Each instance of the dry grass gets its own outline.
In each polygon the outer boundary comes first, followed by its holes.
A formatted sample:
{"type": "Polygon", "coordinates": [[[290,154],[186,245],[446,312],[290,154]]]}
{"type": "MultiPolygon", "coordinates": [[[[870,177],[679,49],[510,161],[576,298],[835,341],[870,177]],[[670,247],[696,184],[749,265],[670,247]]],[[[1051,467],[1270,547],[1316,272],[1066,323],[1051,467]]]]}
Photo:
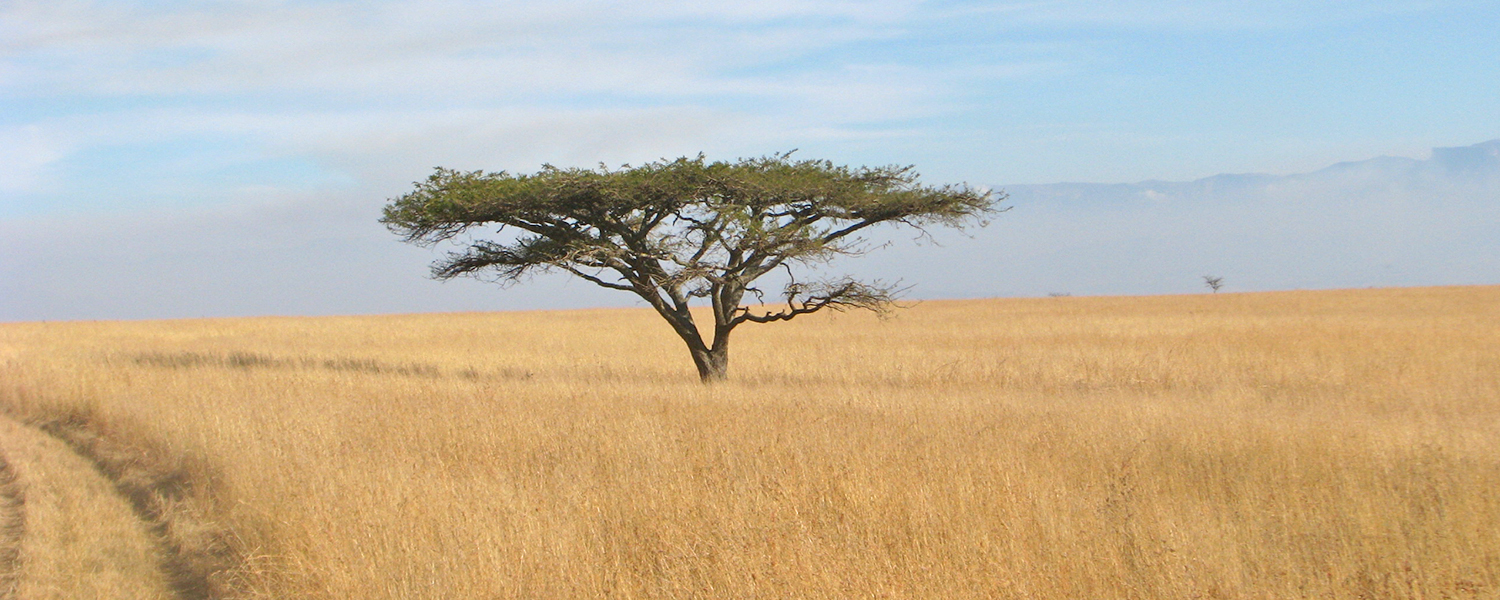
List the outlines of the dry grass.
{"type": "Polygon", "coordinates": [[[6,554],[10,597],[32,600],[75,600],[98,599],[167,600],[173,597],[169,583],[158,569],[160,557],[151,536],[125,499],[115,493],[114,486],[88,461],[57,439],[7,418],[0,418],[0,451],[15,487],[7,507],[15,530],[14,551],[6,554]]]}
{"type": "Polygon", "coordinates": [[[1497,598],[1500,594],[1500,286],[1138,298],[1069,298],[925,303],[885,323],[860,315],[826,315],[738,332],[730,383],[705,389],[665,324],[644,310],[0,325],[0,402],[29,415],[76,411],[183,458],[218,522],[238,531],[244,594],[301,598],[554,597],[1497,598]]]}

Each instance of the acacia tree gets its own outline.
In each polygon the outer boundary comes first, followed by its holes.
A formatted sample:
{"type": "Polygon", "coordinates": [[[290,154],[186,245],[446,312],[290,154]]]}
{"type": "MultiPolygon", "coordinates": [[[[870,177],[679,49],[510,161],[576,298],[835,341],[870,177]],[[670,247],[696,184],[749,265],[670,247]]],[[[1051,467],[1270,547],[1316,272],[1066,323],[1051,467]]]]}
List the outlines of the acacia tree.
{"type": "Polygon", "coordinates": [[[793,268],[825,263],[840,255],[861,255],[870,248],[855,234],[878,224],[962,226],[997,210],[1005,194],[961,185],[924,186],[911,167],[849,168],[818,160],[791,160],[790,153],[734,162],[707,162],[702,155],[613,170],[545,167],[533,175],[441,169],[386,206],[381,222],[408,242],[428,246],[464,236],[468,247],[433,263],[432,274],[437,280],[476,275],[511,284],[534,272],[561,270],[605,288],[630,292],[644,299],[684,341],[704,382],[723,379],[728,371],[730,334],[741,324],[783,321],[825,309],[885,309],[894,301],[895,288],[879,281],[863,282],[848,278],[808,282],[798,280],[793,268]],[[790,280],[779,293],[781,302],[770,308],[754,281],[780,268],[790,280]],[[694,298],[707,299],[713,319],[711,331],[701,330],[689,307],[694,298]],[[473,239],[468,232],[497,226],[500,239],[473,239]]]}

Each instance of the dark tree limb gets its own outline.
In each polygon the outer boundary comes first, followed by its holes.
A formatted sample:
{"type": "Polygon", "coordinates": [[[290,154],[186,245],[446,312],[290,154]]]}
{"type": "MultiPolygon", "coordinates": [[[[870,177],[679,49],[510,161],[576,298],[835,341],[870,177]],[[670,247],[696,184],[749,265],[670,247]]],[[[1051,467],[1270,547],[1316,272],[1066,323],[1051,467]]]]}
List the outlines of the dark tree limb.
{"type": "Polygon", "coordinates": [[[789,283],[785,289],[786,309],[757,315],[748,307],[737,307],[737,315],[731,321],[732,326],[743,322],[764,323],[790,320],[798,316],[809,314],[828,308],[836,310],[861,309],[884,312],[894,303],[899,292],[897,288],[876,282],[868,284],[850,279],[812,284],[789,283]]]}

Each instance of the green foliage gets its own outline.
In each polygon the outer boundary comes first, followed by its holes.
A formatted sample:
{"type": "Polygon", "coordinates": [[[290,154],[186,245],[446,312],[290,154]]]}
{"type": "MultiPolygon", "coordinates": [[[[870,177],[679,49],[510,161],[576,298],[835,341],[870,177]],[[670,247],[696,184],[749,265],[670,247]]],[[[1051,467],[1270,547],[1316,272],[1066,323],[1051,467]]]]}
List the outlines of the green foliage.
{"type": "Polygon", "coordinates": [[[436,278],[488,275],[509,284],[532,272],[559,268],[599,285],[637,293],[661,313],[695,350],[712,351],[732,328],[744,322],[784,320],[824,308],[881,308],[892,300],[892,287],[849,280],[815,283],[791,282],[782,292],[787,307],[779,312],[754,313],[740,303],[747,293],[764,298],[751,282],[775,269],[824,262],[840,255],[861,255],[865,250],[855,233],[885,222],[921,228],[930,225],[961,226],[995,211],[1005,195],[960,185],[922,186],[911,167],[846,167],[819,160],[791,160],[790,153],[734,162],[708,162],[702,155],[633,167],[585,169],[547,166],[534,175],[439,169],[409,193],[395,199],[385,208],[382,223],[409,242],[428,246],[483,228],[515,229],[513,237],[480,241],[433,264],[436,278]],[[707,297],[715,309],[715,336],[712,344],[703,341],[686,307],[691,297],[707,297]]]}

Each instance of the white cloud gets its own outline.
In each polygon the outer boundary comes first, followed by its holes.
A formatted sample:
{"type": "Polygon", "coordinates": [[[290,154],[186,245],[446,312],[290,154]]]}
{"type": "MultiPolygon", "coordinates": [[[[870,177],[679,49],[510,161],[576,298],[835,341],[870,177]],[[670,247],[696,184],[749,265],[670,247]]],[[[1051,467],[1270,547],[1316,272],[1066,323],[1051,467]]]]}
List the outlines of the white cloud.
{"type": "Polygon", "coordinates": [[[471,106],[566,103],[754,105],[774,96],[790,109],[836,120],[899,119],[939,110],[976,78],[1013,77],[1032,69],[1037,61],[938,68],[857,60],[853,64],[785,66],[846,45],[896,40],[917,23],[917,2],[623,3],[591,2],[524,3],[417,2],[302,4],[220,3],[185,11],[168,12],[65,0],[56,3],[24,2],[0,11],[0,19],[26,24],[4,51],[11,79],[26,83],[5,92],[14,96],[79,95],[89,97],[231,98],[250,93],[261,107],[292,104],[471,106]]]}
{"type": "Polygon", "coordinates": [[[953,15],[996,15],[1015,28],[1093,26],[1135,29],[1199,30],[1294,29],[1331,23],[1348,22],[1377,16],[1418,12],[1453,3],[1433,0],[1327,0],[1316,2],[1292,0],[1259,0],[1252,2],[1237,0],[1048,0],[1035,1],[962,4],[950,10],[953,15]]]}
{"type": "MultiPolygon", "coordinates": [[[[1094,109],[1114,102],[1096,83],[1109,50],[1084,37],[1053,34],[1066,27],[1193,28],[1292,25],[1356,19],[1394,10],[1421,10],[1421,2],[1232,3],[1225,0],[984,2],[923,2],[915,0],[626,3],[574,0],[552,2],[390,1],[373,2],[12,0],[0,3],[0,100],[31,109],[6,116],[41,133],[0,178],[9,194],[37,188],[50,170],[126,147],[149,161],[153,146],[189,141],[230,147],[204,161],[281,160],[327,168],[327,179],[378,187],[435,164],[528,169],[541,162],[629,162],[702,150],[726,158],[799,147],[835,159],[917,161],[929,172],[960,179],[1012,177],[999,169],[1061,177],[1129,178],[1140,172],[1177,177],[1263,165],[1203,158],[1205,143],[1171,127],[1140,126],[1121,113],[1094,109]],[[1069,115],[1048,114],[1048,96],[1075,108],[1069,115]]],[[[207,200],[222,195],[218,181],[176,177],[207,200]]],[[[1267,150],[1260,154],[1289,157],[1284,171],[1306,167],[1307,149],[1267,150]]],[[[1319,149],[1322,157],[1364,148],[1319,149]]],[[[100,172],[117,167],[100,161],[86,166],[100,172]]]]}
{"type": "MultiPolygon", "coordinates": [[[[805,140],[879,137],[870,126],[910,129],[903,121],[932,117],[967,106],[962,95],[975,80],[1025,76],[1037,63],[1034,55],[1006,64],[918,66],[891,59],[817,61],[821,53],[898,39],[919,22],[920,1],[896,0],[869,2],[672,2],[641,4],[590,1],[481,3],[460,1],[347,3],[237,2],[155,5],[144,3],[28,0],[1,4],[0,98],[37,105],[53,98],[71,99],[79,109],[43,112],[29,123],[52,140],[73,140],[58,152],[198,139],[236,146],[235,154],[308,161],[354,177],[387,178],[399,165],[481,164],[489,168],[555,162],[635,161],[702,150],[740,156],[797,146],[805,140]]],[[[10,175],[15,182],[35,182],[34,176],[10,175]]],[[[13,169],[35,173],[24,160],[13,169]]]]}
{"type": "MultiPolygon", "coordinates": [[[[898,39],[919,21],[920,2],[671,2],[640,5],[585,1],[484,3],[454,1],[361,3],[225,2],[169,6],[60,0],[0,4],[0,21],[11,23],[0,58],[15,84],[0,88],[0,99],[83,98],[82,109],[37,119],[30,124],[51,140],[76,140],[58,151],[204,140],[235,147],[221,156],[306,161],[375,188],[436,164],[497,168],[533,168],[540,163],[634,162],[701,151],[729,157],[798,147],[809,141],[879,138],[912,133],[914,121],[968,107],[963,92],[977,81],[1024,77],[1050,67],[1025,48],[1015,62],[921,66],[890,59],[814,60],[823,51],[898,39]]],[[[204,184],[203,198],[225,195],[213,180],[204,184]]]]}
{"type": "Polygon", "coordinates": [[[8,46],[8,57],[31,59],[32,93],[83,92],[122,94],[222,93],[270,88],[285,91],[355,91],[388,95],[474,93],[487,97],[497,91],[626,91],[678,94],[702,92],[700,79],[720,69],[756,64],[855,39],[881,37],[909,3],[878,3],[857,9],[855,3],[770,3],[749,8],[743,4],[560,2],[538,3],[404,2],[313,4],[221,3],[186,11],[162,12],[104,4],[67,2],[19,4],[5,11],[4,19],[26,25],[8,46]]]}
{"type": "Polygon", "coordinates": [[[45,134],[43,128],[33,125],[27,125],[8,129],[0,129],[0,192],[17,193],[36,191],[43,181],[47,168],[65,155],[67,148],[61,140],[45,134]]]}
{"type": "Polygon", "coordinates": [[[303,114],[268,128],[277,132],[295,131],[292,135],[266,143],[286,146],[288,151],[315,155],[370,182],[388,181],[395,173],[408,174],[414,169],[423,177],[431,167],[441,165],[455,168],[533,170],[543,163],[566,165],[589,165],[602,161],[613,164],[651,160],[695,151],[703,138],[753,137],[749,124],[728,115],[691,107],[665,107],[661,108],[564,110],[519,109],[461,110],[392,114],[381,112],[347,114],[329,118],[303,114]]]}

